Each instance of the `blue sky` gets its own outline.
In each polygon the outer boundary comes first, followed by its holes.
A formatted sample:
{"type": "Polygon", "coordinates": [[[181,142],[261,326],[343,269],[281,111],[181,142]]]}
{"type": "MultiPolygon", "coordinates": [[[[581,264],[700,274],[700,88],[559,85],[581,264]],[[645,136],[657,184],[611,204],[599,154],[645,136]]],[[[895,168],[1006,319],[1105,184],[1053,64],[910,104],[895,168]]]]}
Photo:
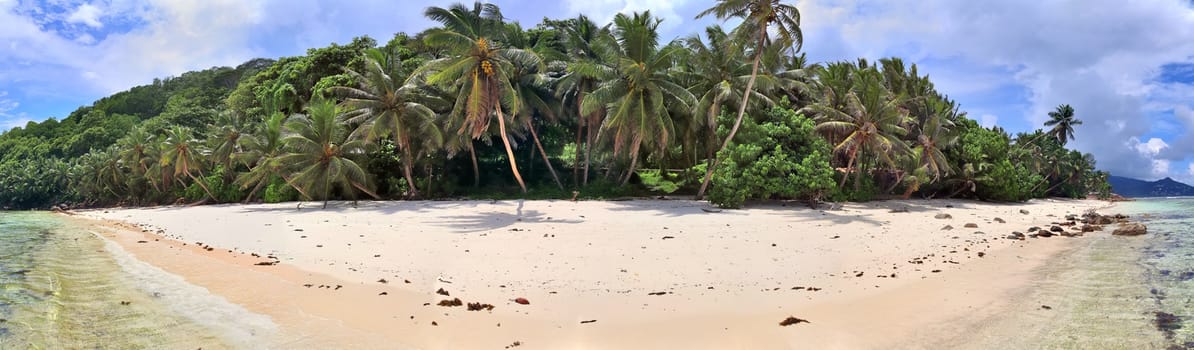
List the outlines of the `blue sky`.
{"type": "MultiPolygon", "coordinates": [[[[953,0],[794,0],[803,13],[804,49],[814,61],[852,60],[858,57],[877,58],[896,55],[916,63],[975,120],[1016,132],[1038,128],[1055,105],[1072,104],[1085,124],[1078,127],[1074,148],[1095,154],[1101,168],[1120,175],[1151,179],[1168,176],[1194,184],[1194,4],[1189,0],[1054,0],[957,1],[953,0]]],[[[104,96],[163,77],[215,66],[233,66],[252,58],[286,56],[367,34],[382,42],[398,31],[417,32],[432,24],[421,16],[426,6],[446,6],[454,1],[416,0],[204,0],[0,0],[0,130],[64,114],[104,96]]],[[[497,0],[505,15],[530,27],[546,16],[561,19],[583,13],[604,22],[618,12],[648,10],[664,18],[665,38],[692,35],[715,20],[693,20],[696,13],[712,4],[711,0],[563,0],[559,1],[497,0]]]]}

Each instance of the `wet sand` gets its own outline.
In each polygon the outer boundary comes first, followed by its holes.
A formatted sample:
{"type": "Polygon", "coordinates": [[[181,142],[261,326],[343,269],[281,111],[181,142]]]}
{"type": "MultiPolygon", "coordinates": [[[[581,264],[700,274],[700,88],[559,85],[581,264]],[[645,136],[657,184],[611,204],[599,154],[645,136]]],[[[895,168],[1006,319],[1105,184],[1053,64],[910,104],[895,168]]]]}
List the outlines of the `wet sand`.
{"type": "Polygon", "coordinates": [[[562,201],[381,202],[335,203],[324,211],[317,204],[233,205],[85,211],[78,216],[96,219],[97,231],[139,259],[177,275],[255,313],[269,316],[281,329],[263,343],[274,347],[399,348],[437,349],[517,347],[521,349],[593,348],[840,348],[929,347],[956,339],[973,327],[1020,305],[1024,290],[1039,282],[1045,266],[1092,237],[1009,239],[1009,233],[1062,220],[1063,216],[1102,206],[1104,202],[1046,200],[1017,205],[937,200],[849,204],[840,210],[812,210],[802,206],[773,205],[708,213],[706,203],[687,201],[570,202],[562,201]],[[466,306],[438,306],[441,301],[451,299],[494,305],[492,310],[468,311],[466,306]],[[778,324],[789,316],[809,321],[786,326],[778,324]]]}

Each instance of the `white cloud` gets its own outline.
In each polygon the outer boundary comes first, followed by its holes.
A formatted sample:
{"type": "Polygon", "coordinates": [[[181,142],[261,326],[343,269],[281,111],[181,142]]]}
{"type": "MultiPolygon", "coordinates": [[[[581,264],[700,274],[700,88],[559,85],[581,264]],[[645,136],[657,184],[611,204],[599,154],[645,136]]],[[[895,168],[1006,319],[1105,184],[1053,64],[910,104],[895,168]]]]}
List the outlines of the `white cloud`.
{"type": "MultiPolygon", "coordinates": [[[[661,25],[662,29],[676,28],[688,19],[678,14],[677,10],[686,4],[689,0],[566,0],[567,8],[570,14],[585,14],[597,23],[601,24],[610,22],[619,13],[628,13],[650,10],[653,16],[663,19],[661,25]]],[[[688,30],[694,33],[700,28],[692,28],[688,30]]],[[[661,38],[665,41],[669,38],[661,38]]]]}
{"type": "Polygon", "coordinates": [[[980,118],[980,123],[983,127],[990,128],[996,126],[999,118],[995,115],[989,114],[983,114],[980,118]]]}
{"type": "Polygon", "coordinates": [[[1194,176],[1194,163],[1190,163],[1189,165],[1188,163],[1188,175],[1193,176],[1194,176]]]}
{"type": "Polygon", "coordinates": [[[100,8],[88,3],[79,5],[67,18],[67,21],[71,23],[81,23],[94,28],[103,28],[103,23],[99,20],[102,14],[100,8]]]}
{"type": "Polygon", "coordinates": [[[1155,156],[1169,147],[1169,146],[1164,140],[1157,138],[1151,138],[1146,142],[1142,143],[1136,138],[1129,139],[1134,143],[1134,147],[1141,155],[1150,156],[1155,156]]]}

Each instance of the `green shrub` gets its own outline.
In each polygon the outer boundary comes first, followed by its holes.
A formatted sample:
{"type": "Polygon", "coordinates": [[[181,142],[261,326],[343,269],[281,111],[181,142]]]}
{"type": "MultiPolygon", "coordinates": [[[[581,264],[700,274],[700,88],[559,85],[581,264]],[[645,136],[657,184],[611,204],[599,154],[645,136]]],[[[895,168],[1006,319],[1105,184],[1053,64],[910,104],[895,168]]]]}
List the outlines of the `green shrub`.
{"type": "Polygon", "coordinates": [[[295,201],[299,199],[299,193],[291,186],[281,179],[276,178],[267,185],[262,196],[263,201],[267,203],[278,203],[282,202],[295,201]]]}
{"type": "Polygon", "coordinates": [[[744,119],[734,143],[717,154],[722,162],[715,172],[708,192],[710,202],[724,208],[738,208],[748,199],[795,198],[805,199],[822,197],[834,188],[832,168],[829,163],[829,145],[821,138],[813,134],[815,123],[787,108],[775,107],[768,112],[761,126],[749,118],[744,119]]]}
{"type": "Polygon", "coordinates": [[[1021,165],[1013,165],[1010,160],[1005,159],[993,165],[989,176],[978,182],[976,191],[979,198],[997,201],[1025,201],[1032,198],[1042,197],[1047,186],[1044,178],[1021,165]]]}
{"type": "MultiPolygon", "coordinates": [[[[237,186],[231,183],[225,183],[223,177],[224,171],[223,167],[218,167],[209,174],[199,179],[205,184],[215,198],[213,198],[216,202],[221,203],[237,202],[243,199],[246,194],[237,186]]],[[[205,191],[196,183],[192,183],[183,190],[183,197],[189,200],[194,201],[200,200],[207,197],[205,191]]]]}

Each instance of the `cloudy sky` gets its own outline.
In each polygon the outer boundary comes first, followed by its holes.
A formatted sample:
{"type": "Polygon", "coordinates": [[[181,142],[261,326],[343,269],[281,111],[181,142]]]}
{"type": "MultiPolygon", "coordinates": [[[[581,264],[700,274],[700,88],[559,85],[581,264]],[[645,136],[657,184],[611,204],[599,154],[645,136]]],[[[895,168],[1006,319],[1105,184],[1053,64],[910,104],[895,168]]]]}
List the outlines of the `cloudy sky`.
{"type": "MultiPolygon", "coordinates": [[[[1101,168],[1120,175],[1149,179],[1168,177],[1194,183],[1194,0],[1012,0],[988,1],[926,0],[796,0],[803,14],[804,49],[815,62],[899,56],[916,63],[975,120],[1016,132],[1038,128],[1055,105],[1072,104],[1084,124],[1076,128],[1075,148],[1095,154],[1101,168]]],[[[0,130],[66,114],[103,96],[163,77],[215,66],[233,66],[252,58],[286,56],[367,34],[382,42],[398,31],[417,32],[432,24],[420,15],[426,6],[446,6],[454,1],[426,0],[43,0],[0,0],[0,130]]],[[[692,18],[712,0],[496,0],[506,15],[530,27],[546,16],[560,18],[582,13],[604,21],[621,11],[649,10],[665,19],[663,26],[667,38],[690,35],[715,21],[692,18]]]]}

